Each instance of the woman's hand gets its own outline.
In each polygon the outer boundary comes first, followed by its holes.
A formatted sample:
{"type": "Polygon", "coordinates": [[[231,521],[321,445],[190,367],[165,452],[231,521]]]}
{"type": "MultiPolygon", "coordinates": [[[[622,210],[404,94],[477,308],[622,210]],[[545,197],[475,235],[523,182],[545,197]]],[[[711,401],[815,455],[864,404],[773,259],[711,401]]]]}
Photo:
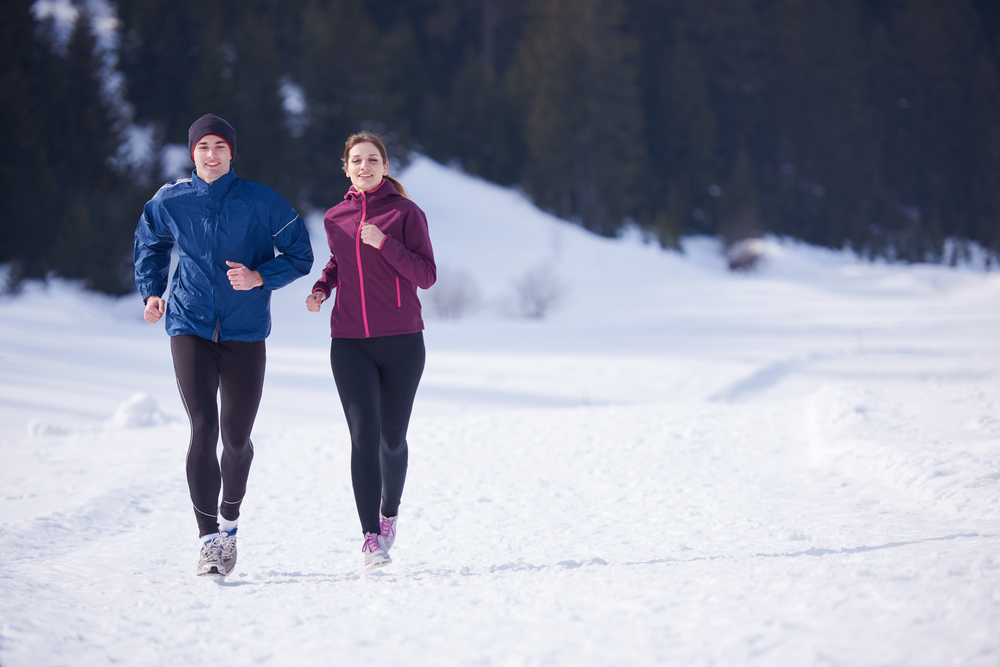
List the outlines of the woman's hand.
{"type": "Polygon", "coordinates": [[[374,247],[379,248],[386,235],[376,226],[372,224],[363,224],[361,231],[361,240],[367,244],[374,247]]]}
{"type": "Polygon", "coordinates": [[[320,312],[322,303],[326,300],[326,295],[320,291],[315,291],[306,298],[306,308],[311,312],[320,312]]]}
{"type": "Polygon", "coordinates": [[[263,285],[263,279],[259,273],[251,270],[239,263],[228,261],[226,263],[230,268],[227,274],[233,288],[242,291],[249,290],[263,285]]]}
{"type": "Polygon", "coordinates": [[[146,299],[144,314],[144,319],[149,322],[154,324],[159,321],[165,310],[165,301],[161,298],[157,296],[151,296],[146,299]]]}

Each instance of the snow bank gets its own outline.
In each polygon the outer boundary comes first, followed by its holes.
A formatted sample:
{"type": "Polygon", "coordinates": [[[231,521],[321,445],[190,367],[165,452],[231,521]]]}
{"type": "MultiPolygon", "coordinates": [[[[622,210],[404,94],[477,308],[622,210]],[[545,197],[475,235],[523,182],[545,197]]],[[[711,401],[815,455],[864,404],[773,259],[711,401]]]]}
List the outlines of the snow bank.
{"type": "Polygon", "coordinates": [[[161,411],[155,399],[147,393],[140,392],[135,394],[122,404],[108,422],[109,428],[152,428],[173,423],[179,420],[161,411]]]}

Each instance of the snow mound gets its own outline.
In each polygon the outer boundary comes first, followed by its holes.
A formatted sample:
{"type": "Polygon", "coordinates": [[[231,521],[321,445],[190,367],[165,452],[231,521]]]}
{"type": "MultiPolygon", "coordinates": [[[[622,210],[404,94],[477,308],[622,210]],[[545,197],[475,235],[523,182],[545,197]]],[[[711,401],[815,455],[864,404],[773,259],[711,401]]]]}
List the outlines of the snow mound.
{"type": "Polygon", "coordinates": [[[982,420],[968,419],[963,413],[986,415],[993,406],[984,401],[977,404],[971,396],[965,396],[961,412],[951,405],[952,416],[934,412],[930,401],[945,402],[946,396],[929,396],[924,406],[912,396],[901,398],[875,390],[829,386],[809,397],[807,415],[811,455],[814,465],[837,468],[848,478],[856,481],[867,480],[905,495],[912,507],[946,514],[958,521],[1000,518],[1000,461],[995,434],[974,432],[967,424],[981,424],[982,420]],[[953,423],[941,434],[938,425],[950,417],[953,423]]]}
{"type": "Polygon", "coordinates": [[[40,419],[32,419],[28,421],[27,430],[30,438],[35,439],[63,436],[72,433],[72,429],[66,427],[56,423],[40,419]]]}
{"type": "Polygon", "coordinates": [[[156,402],[150,395],[144,392],[140,392],[133,395],[120,406],[107,424],[111,428],[147,428],[160,426],[177,422],[176,418],[161,411],[156,402]]]}

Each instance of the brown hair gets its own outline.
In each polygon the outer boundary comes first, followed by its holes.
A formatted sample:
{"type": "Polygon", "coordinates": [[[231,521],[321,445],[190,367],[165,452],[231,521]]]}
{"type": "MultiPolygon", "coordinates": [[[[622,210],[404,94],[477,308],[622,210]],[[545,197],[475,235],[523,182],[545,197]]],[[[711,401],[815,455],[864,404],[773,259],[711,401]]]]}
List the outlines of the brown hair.
{"type": "MultiPolygon", "coordinates": [[[[347,163],[350,151],[355,145],[366,142],[372,143],[377,148],[384,163],[388,165],[387,153],[384,140],[378,133],[371,131],[362,131],[349,136],[346,141],[344,153],[342,158],[343,168],[346,174],[347,168],[347,163]]],[[[383,178],[394,185],[399,194],[408,199],[410,195],[398,180],[386,173],[383,178]]]]}

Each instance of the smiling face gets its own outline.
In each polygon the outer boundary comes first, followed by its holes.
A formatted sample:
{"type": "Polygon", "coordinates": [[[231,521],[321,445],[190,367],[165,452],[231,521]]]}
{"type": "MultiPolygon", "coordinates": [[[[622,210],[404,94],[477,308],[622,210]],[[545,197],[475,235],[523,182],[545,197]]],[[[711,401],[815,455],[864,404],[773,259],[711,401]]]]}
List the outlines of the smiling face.
{"type": "Polygon", "coordinates": [[[358,143],[351,147],[344,168],[346,173],[357,191],[366,192],[378,187],[382,182],[384,177],[388,172],[388,163],[383,159],[379,150],[373,143],[365,141],[358,143]]]}
{"type": "Polygon", "coordinates": [[[199,140],[192,151],[192,157],[195,163],[197,175],[207,183],[211,183],[229,172],[232,158],[230,147],[223,138],[216,135],[206,135],[199,140]]]}

